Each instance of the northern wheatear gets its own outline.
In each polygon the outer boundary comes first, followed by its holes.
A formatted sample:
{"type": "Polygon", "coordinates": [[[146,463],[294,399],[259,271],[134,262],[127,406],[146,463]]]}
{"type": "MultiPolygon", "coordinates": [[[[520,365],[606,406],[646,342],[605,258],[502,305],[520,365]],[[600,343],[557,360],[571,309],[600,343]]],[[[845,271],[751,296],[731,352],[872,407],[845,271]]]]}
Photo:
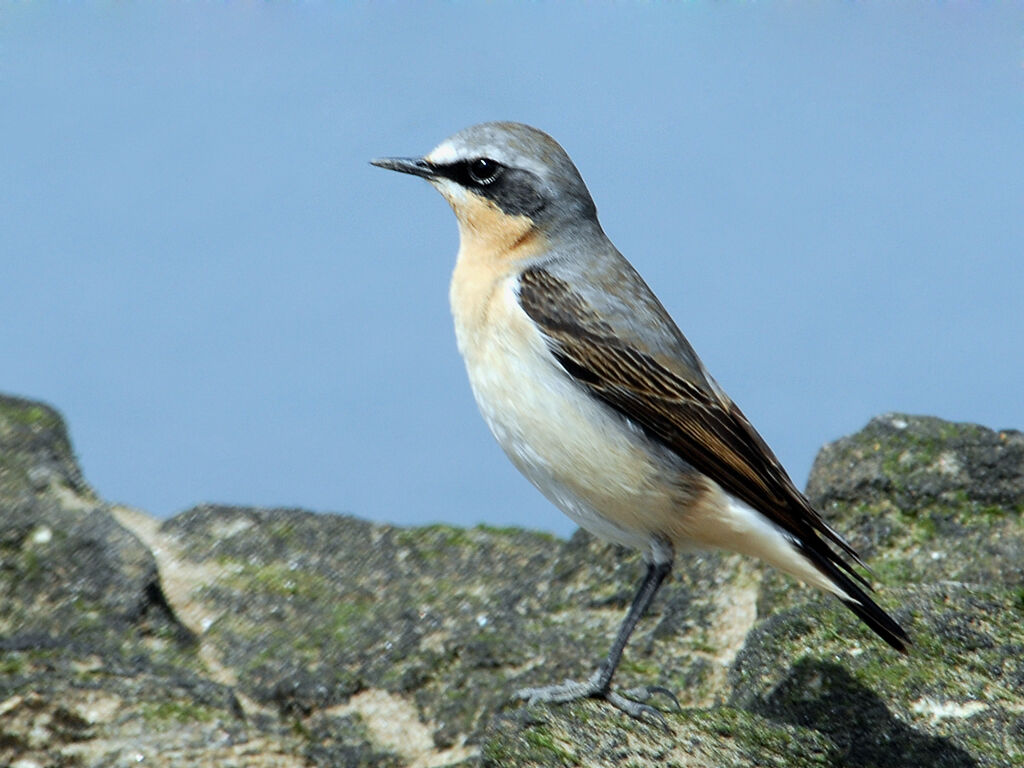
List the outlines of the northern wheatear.
{"type": "Polygon", "coordinates": [[[648,286],[602,231],[591,196],[572,160],[550,136],[527,125],[500,121],[473,126],[450,137],[423,158],[374,159],[373,165],[426,178],[448,200],[459,222],[460,244],[449,295],[457,340],[480,412],[509,459],[547,498],[582,527],[600,537],[642,550],[648,568],[606,659],[588,680],[522,690],[517,695],[531,701],[563,702],[583,697],[602,697],[635,718],[654,711],[643,702],[656,687],[619,694],[609,686],[629,636],[672,568],[675,548],[714,547],[754,556],[811,585],[835,595],[894,649],[905,653],[908,636],[862,589],[869,586],[848,559],[862,564],[854,549],[818,515],[748,420],[717,384],[648,286]]]}

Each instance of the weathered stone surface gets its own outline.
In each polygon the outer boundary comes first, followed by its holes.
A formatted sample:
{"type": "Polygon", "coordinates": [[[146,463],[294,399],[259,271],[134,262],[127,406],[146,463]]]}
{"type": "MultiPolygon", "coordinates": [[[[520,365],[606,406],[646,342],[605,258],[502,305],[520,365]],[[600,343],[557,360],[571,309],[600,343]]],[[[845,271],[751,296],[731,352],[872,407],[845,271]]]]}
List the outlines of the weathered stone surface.
{"type": "Polygon", "coordinates": [[[1019,434],[894,414],[874,420],[861,432],[822,449],[808,489],[827,517],[867,555],[881,599],[914,636],[913,652],[904,659],[877,640],[837,603],[738,556],[715,553],[682,555],[675,574],[634,636],[615,681],[621,688],[656,683],[677,692],[684,709],[665,712],[669,733],[656,724],[632,721],[600,702],[526,708],[509,698],[518,687],[586,676],[605,652],[643,570],[636,556],[579,533],[567,541],[521,530],[436,526],[406,529],[296,510],[200,506],[164,522],[99,500],[80,476],[60,415],[39,403],[0,397],[0,763],[79,766],[162,765],[471,766],[1024,766],[1024,438],[1019,434]]]}
{"type": "MultiPolygon", "coordinates": [[[[214,561],[221,573],[192,597],[205,603],[210,620],[203,639],[226,666],[236,671],[244,695],[292,719],[343,706],[364,691],[381,691],[403,704],[406,718],[426,726],[421,752],[468,754],[487,741],[493,715],[507,708],[510,693],[520,687],[570,676],[585,676],[604,652],[631,598],[632,582],[642,571],[636,557],[579,534],[567,542],[520,530],[460,529],[445,526],[405,529],[298,511],[199,507],[164,523],[162,531],[201,568],[214,561]]],[[[692,556],[634,643],[617,679],[626,687],[654,680],[680,690],[686,702],[710,702],[725,678],[725,664],[736,652],[752,620],[757,586],[749,566],[733,556],[692,556]],[[722,594],[736,597],[735,603],[724,604],[722,594]]]]}
{"type": "Polygon", "coordinates": [[[874,503],[884,500],[904,508],[911,509],[942,501],[959,504],[965,501],[1019,510],[1024,501],[1024,434],[1015,430],[994,431],[974,424],[955,424],[932,417],[887,414],[875,418],[860,432],[824,446],[817,457],[808,484],[807,494],[817,504],[835,501],[874,503]]]}
{"type": "Polygon", "coordinates": [[[176,620],[163,595],[156,561],[148,548],[117,522],[80,477],[61,417],[46,405],[0,396],[0,765],[16,764],[113,766],[138,764],[135,758],[161,755],[169,744],[203,755],[227,730],[191,728],[193,721],[209,725],[222,713],[229,729],[241,730],[234,690],[212,681],[195,655],[193,635],[176,620]],[[165,740],[166,728],[180,731],[186,722],[191,729],[186,738],[165,740]]]}

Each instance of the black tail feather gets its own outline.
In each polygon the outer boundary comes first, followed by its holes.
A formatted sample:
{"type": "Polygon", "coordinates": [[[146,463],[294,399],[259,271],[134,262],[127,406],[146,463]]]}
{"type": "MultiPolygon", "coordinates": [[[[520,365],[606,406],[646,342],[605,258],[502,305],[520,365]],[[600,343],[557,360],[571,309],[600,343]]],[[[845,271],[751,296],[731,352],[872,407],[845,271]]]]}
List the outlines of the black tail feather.
{"type": "Polygon", "coordinates": [[[902,627],[877,604],[857,582],[858,581],[870,589],[867,581],[822,540],[816,537],[817,546],[812,548],[803,543],[799,546],[801,550],[815,566],[846,594],[848,598],[839,597],[843,604],[890,646],[901,653],[907,654],[911,639],[902,627]]]}
{"type": "Polygon", "coordinates": [[[859,594],[855,599],[860,601],[841,599],[844,605],[848,608],[888,644],[897,651],[903,654],[909,654],[908,646],[912,644],[909,636],[896,621],[862,591],[858,589],[859,594]]]}

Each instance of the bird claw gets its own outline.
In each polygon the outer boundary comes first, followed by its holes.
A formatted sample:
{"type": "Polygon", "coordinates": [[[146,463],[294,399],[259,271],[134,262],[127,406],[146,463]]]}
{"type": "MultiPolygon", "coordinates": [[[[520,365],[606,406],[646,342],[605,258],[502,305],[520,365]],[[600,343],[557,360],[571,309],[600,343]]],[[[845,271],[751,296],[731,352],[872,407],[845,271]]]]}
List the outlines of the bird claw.
{"type": "Polygon", "coordinates": [[[586,681],[573,681],[567,680],[560,684],[522,689],[516,692],[515,696],[520,699],[525,699],[528,706],[539,703],[565,703],[585,698],[603,699],[620,711],[637,720],[648,722],[653,721],[667,732],[671,733],[667,720],[660,710],[646,703],[655,695],[663,695],[670,699],[678,711],[682,709],[677,698],[668,688],[660,686],[643,686],[618,693],[600,684],[600,670],[586,681]]]}
{"type": "Polygon", "coordinates": [[[661,695],[669,699],[673,705],[676,711],[682,711],[681,705],[678,699],[674,693],[666,687],[653,685],[651,686],[641,686],[622,691],[623,695],[633,700],[641,703],[645,703],[649,701],[656,695],[661,695]]]}
{"type": "Polygon", "coordinates": [[[610,704],[631,717],[639,721],[648,722],[654,721],[654,724],[658,725],[667,733],[672,733],[664,714],[657,708],[609,690],[604,697],[610,704]]]}
{"type": "Polygon", "coordinates": [[[521,689],[514,694],[516,698],[525,699],[528,705],[539,703],[564,703],[584,698],[603,698],[608,689],[600,684],[600,671],[593,674],[587,681],[576,681],[566,680],[561,684],[521,689]]]}

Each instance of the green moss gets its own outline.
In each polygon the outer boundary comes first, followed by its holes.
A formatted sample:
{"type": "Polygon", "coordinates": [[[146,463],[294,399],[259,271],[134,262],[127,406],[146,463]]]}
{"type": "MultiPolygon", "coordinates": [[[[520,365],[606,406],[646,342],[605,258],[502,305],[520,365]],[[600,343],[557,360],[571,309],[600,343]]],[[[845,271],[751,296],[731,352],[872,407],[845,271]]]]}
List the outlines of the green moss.
{"type": "Polygon", "coordinates": [[[201,704],[176,700],[168,700],[157,702],[146,702],[141,705],[140,712],[145,722],[149,725],[156,725],[170,723],[188,724],[189,723],[210,722],[215,719],[218,713],[209,707],[201,704]]]}
{"type": "Polygon", "coordinates": [[[1024,612],[1024,585],[1010,590],[1011,606],[1019,612],[1024,612]]]}
{"type": "Polygon", "coordinates": [[[451,560],[453,553],[457,554],[470,550],[473,539],[473,532],[467,529],[441,524],[435,524],[416,528],[399,529],[395,530],[395,542],[400,546],[408,548],[425,561],[430,562],[451,560]]]}
{"type": "Polygon", "coordinates": [[[291,568],[284,564],[277,562],[261,566],[245,565],[240,572],[233,574],[225,580],[228,586],[244,591],[259,590],[265,593],[286,598],[299,598],[305,600],[318,600],[335,591],[326,578],[316,572],[291,568]]]}
{"type": "Polygon", "coordinates": [[[779,766],[808,768],[812,766],[831,766],[836,764],[833,759],[831,742],[825,736],[814,730],[795,726],[783,727],[757,714],[728,707],[720,707],[709,710],[687,710],[683,716],[696,731],[719,739],[720,749],[731,751],[735,750],[756,766],[779,766]]]}
{"type": "Polygon", "coordinates": [[[913,583],[917,580],[918,572],[912,560],[907,558],[895,555],[871,561],[871,567],[874,574],[876,583],[892,585],[913,583]]]}
{"type": "Polygon", "coordinates": [[[578,758],[553,736],[547,728],[536,726],[524,731],[524,739],[532,754],[524,757],[537,760],[544,765],[553,765],[552,760],[556,760],[561,766],[575,766],[580,765],[578,758]]]}
{"type": "Polygon", "coordinates": [[[933,515],[929,514],[923,514],[918,516],[910,528],[914,539],[920,543],[925,543],[933,541],[938,536],[938,525],[933,515]]]}
{"type": "Polygon", "coordinates": [[[890,452],[882,459],[882,469],[884,474],[892,481],[898,481],[904,473],[904,470],[900,463],[900,458],[901,454],[896,452],[890,452]]]}
{"type": "Polygon", "coordinates": [[[471,529],[488,535],[501,536],[510,536],[522,533],[523,529],[511,526],[497,526],[481,523],[471,529]]]}
{"type": "Polygon", "coordinates": [[[994,505],[984,505],[978,507],[975,512],[975,517],[989,524],[1002,523],[1008,516],[1009,510],[1000,506],[994,505]]]}
{"type": "Polygon", "coordinates": [[[19,564],[20,578],[27,582],[34,582],[38,580],[43,576],[46,565],[45,560],[35,548],[27,548],[22,551],[19,564]]]}
{"type": "Polygon", "coordinates": [[[316,646],[321,646],[325,642],[348,644],[358,632],[358,627],[366,623],[373,611],[373,603],[366,599],[348,599],[336,604],[331,612],[329,621],[324,632],[316,632],[311,636],[317,641],[316,646]]]}
{"type": "Polygon", "coordinates": [[[516,751],[513,746],[504,740],[499,741],[492,739],[483,744],[481,751],[482,764],[488,768],[503,768],[516,763],[516,751]]]}
{"type": "Polygon", "coordinates": [[[0,676],[7,676],[19,674],[27,668],[24,660],[19,653],[10,653],[0,657],[0,676]]]}
{"type": "Polygon", "coordinates": [[[655,680],[658,676],[662,666],[649,658],[631,658],[627,655],[620,663],[619,668],[620,673],[624,673],[642,680],[655,680]]]}
{"type": "Polygon", "coordinates": [[[433,578],[423,586],[423,590],[419,595],[419,600],[428,605],[444,605],[452,601],[454,595],[459,595],[466,585],[451,579],[438,576],[433,578]]]}
{"type": "Polygon", "coordinates": [[[267,535],[270,539],[288,543],[294,542],[298,539],[297,532],[297,526],[291,521],[284,521],[273,523],[267,526],[267,535]]]}
{"type": "MultiPolygon", "coordinates": [[[[957,439],[969,439],[972,429],[964,425],[943,422],[936,425],[936,431],[926,435],[914,430],[903,431],[886,439],[885,443],[872,442],[873,451],[885,450],[886,454],[882,460],[882,468],[884,473],[897,484],[902,485],[901,480],[916,470],[930,467],[938,461],[943,452],[950,449],[950,442],[957,439]]],[[[979,432],[974,428],[973,433],[979,432]]]]}
{"type": "Polygon", "coordinates": [[[711,642],[705,638],[701,637],[702,638],[693,638],[692,645],[694,651],[711,655],[715,654],[720,650],[717,644],[711,642]]]}
{"type": "Polygon", "coordinates": [[[471,543],[470,531],[464,528],[445,524],[434,524],[413,528],[401,529],[396,532],[396,537],[402,544],[415,545],[420,544],[435,547],[444,546],[455,547],[471,543]]]}
{"type": "Polygon", "coordinates": [[[62,421],[59,415],[53,410],[38,404],[32,404],[0,400],[0,420],[29,427],[41,429],[57,429],[62,428],[62,421]]]}
{"type": "Polygon", "coordinates": [[[290,721],[290,729],[293,735],[305,741],[309,741],[312,737],[312,731],[300,718],[296,717],[290,721]]]}
{"type": "Polygon", "coordinates": [[[496,526],[485,524],[479,524],[470,529],[490,536],[505,537],[517,537],[526,534],[533,538],[545,543],[556,543],[562,540],[554,534],[548,532],[527,530],[522,528],[510,526],[496,526]]]}

